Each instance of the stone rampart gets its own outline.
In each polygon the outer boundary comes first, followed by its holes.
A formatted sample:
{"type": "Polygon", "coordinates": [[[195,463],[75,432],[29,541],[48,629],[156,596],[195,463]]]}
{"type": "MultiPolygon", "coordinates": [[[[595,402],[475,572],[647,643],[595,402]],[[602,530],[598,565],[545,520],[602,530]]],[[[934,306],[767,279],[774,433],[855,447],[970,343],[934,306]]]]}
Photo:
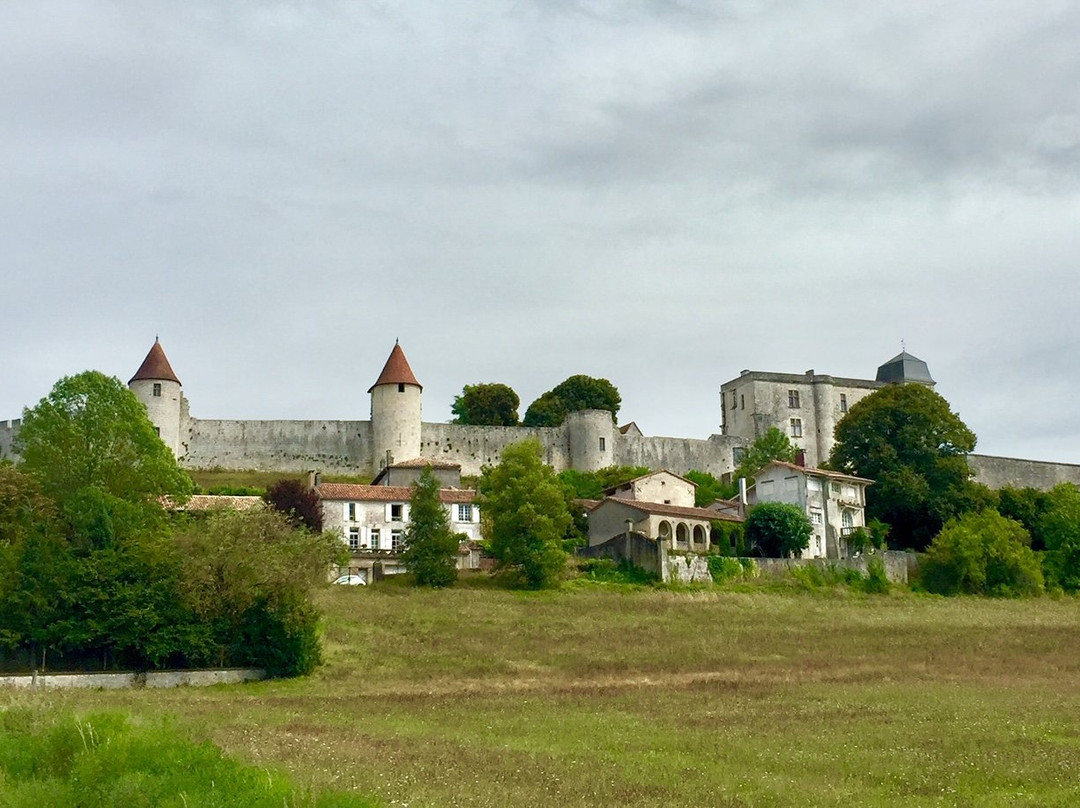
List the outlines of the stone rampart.
{"type": "Polygon", "coordinates": [[[369,421],[309,421],[296,420],[254,421],[189,419],[180,463],[187,468],[217,468],[237,470],[254,469],[274,471],[300,472],[313,469],[335,474],[374,475],[376,462],[373,457],[371,425],[369,421]]]}
{"type": "Polygon", "coordinates": [[[615,464],[619,465],[647,467],[654,470],[665,469],[681,475],[691,470],[703,471],[718,477],[734,470],[734,448],[745,446],[747,442],[741,438],[730,436],[714,435],[706,440],[680,438],[622,435],[616,437],[615,464]]]}
{"type": "Polygon", "coordinates": [[[461,464],[462,475],[478,475],[484,465],[497,465],[506,446],[530,438],[536,438],[541,444],[544,462],[559,472],[569,467],[569,447],[566,431],[562,428],[505,427],[489,426],[470,426],[442,423],[423,423],[421,433],[421,457],[461,464]]]}
{"type": "Polygon", "coordinates": [[[592,558],[607,558],[618,564],[627,559],[636,566],[662,578],[661,553],[656,541],[641,533],[636,532],[628,533],[623,532],[600,544],[579,549],[578,554],[583,557],[592,558]]]}
{"type": "Polygon", "coordinates": [[[21,419],[0,421],[0,460],[7,459],[13,459],[12,444],[21,423],[21,419]]]}
{"type": "Polygon", "coordinates": [[[894,583],[907,584],[918,565],[916,554],[900,551],[887,551],[887,552],[842,559],[826,559],[822,558],[806,559],[750,558],[762,574],[773,575],[786,575],[796,568],[815,566],[824,570],[830,567],[856,570],[864,575],[868,574],[868,565],[870,560],[876,558],[883,561],[888,580],[894,583]]]}
{"type": "Polygon", "coordinates": [[[1080,465],[971,454],[968,458],[969,465],[973,472],[975,480],[993,489],[999,489],[1007,486],[1016,487],[1028,487],[1044,490],[1048,490],[1061,482],[1070,482],[1080,487],[1080,465]]]}

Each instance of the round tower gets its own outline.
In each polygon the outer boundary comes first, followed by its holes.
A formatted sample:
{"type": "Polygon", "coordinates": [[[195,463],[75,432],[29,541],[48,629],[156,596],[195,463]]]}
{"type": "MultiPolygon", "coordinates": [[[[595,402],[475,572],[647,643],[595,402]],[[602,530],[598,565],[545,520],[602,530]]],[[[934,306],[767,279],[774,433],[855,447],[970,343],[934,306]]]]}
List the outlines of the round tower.
{"type": "Polygon", "coordinates": [[[371,397],[372,451],[375,471],[392,463],[415,459],[421,455],[421,399],[422,387],[415,377],[399,344],[396,343],[377,381],[368,391],[371,397]]]}
{"type": "Polygon", "coordinates": [[[616,428],[610,410],[583,410],[568,413],[563,426],[567,433],[570,457],[570,467],[580,471],[595,471],[616,464],[615,451],[616,428]]]}
{"type": "Polygon", "coordinates": [[[181,453],[181,429],[183,396],[181,384],[173,370],[159,342],[157,338],[138,370],[128,383],[129,388],[146,407],[150,419],[162,440],[178,458],[181,453]]]}

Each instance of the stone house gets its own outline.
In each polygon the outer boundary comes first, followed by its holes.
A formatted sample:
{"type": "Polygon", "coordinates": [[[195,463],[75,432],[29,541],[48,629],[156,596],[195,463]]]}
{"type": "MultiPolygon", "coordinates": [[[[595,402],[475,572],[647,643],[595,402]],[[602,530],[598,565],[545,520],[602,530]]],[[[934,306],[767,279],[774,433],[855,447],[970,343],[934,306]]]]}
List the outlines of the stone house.
{"type": "Polygon", "coordinates": [[[813,530],[808,548],[802,554],[802,558],[843,558],[848,556],[846,537],[859,528],[865,527],[866,488],[872,484],[870,480],[827,470],[805,467],[781,461],[773,461],[755,475],[754,484],[747,490],[748,504],[753,505],[766,502],[778,502],[796,505],[804,511],[809,519],[813,530]]]}

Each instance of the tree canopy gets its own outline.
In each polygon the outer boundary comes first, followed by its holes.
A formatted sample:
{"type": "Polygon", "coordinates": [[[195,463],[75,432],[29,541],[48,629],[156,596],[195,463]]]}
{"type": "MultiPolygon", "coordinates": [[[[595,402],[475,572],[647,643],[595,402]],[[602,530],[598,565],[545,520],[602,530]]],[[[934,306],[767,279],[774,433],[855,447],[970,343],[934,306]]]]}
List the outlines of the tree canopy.
{"type": "Polygon", "coordinates": [[[485,383],[473,385],[465,385],[460,396],[455,396],[451,409],[454,416],[452,423],[466,425],[514,426],[519,423],[518,412],[520,401],[518,394],[509,386],[499,383],[485,383]]]}
{"type": "Polygon", "coordinates": [[[756,546],[762,557],[777,558],[788,558],[799,554],[808,547],[813,527],[803,510],[796,505],[774,502],[765,502],[754,506],[750,512],[745,523],[745,540],[752,546],[756,546]]]}
{"type": "Polygon", "coordinates": [[[620,485],[631,480],[649,473],[650,469],[646,467],[620,466],[611,466],[595,471],[581,471],[574,469],[567,469],[561,472],[556,476],[571,490],[573,497],[583,499],[598,499],[602,497],[604,490],[620,485]]]}
{"type": "Polygon", "coordinates": [[[921,550],[951,517],[989,504],[982,490],[971,482],[966,455],[975,448],[976,437],[939,394],[920,384],[888,385],[855,403],[835,428],[835,443],[827,465],[832,469],[875,480],[867,494],[867,517],[881,520],[891,526],[890,541],[921,550]]]}
{"type": "Polygon", "coordinates": [[[1049,582],[1067,592],[1080,592],[1080,490],[1070,483],[1061,483],[1047,493],[1045,510],[1038,518],[1039,532],[1045,545],[1044,564],[1049,582]]]}
{"type": "Polygon", "coordinates": [[[414,485],[410,500],[410,520],[405,532],[402,559],[407,569],[413,573],[416,583],[421,586],[442,587],[451,585],[456,578],[456,563],[459,541],[451,531],[448,514],[440,499],[440,485],[430,467],[426,467],[414,485]]]}
{"type": "Polygon", "coordinates": [[[695,507],[705,507],[719,499],[729,499],[737,495],[737,488],[732,484],[723,482],[711,474],[695,470],[691,470],[682,476],[696,484],[695,493],[695,507]]]}
{"type": "Polygon", "coordinates": [[[567,558],[562,542],[572,521],[567,505],[566,490],[550,468],[543,463],[541,446],[537,440],[531,439],[505,447],[498,466],[486,468],[480,482],[481,505],[489,524],[489,546],[500,567],[511,571],[528,588],[542,588],[557,583],[567,558]]]}
{"type": "Polygon", "coordinates": [[[568,413],[590,409],[609,410],[614,421],[621,405],[621,397],[618,391],[610,381],[585,375],[573,375],[549,391],[543,394],[530,405],[523,420],[524,426],[545,427],[553,427],[561,425],[568,413]]]}
{"type": "Polygon", "coordinates": [[[323,515],[322,506],[318,496],[304,481],[296,478],[282,478],[271,485],[264,496],[264,500],[274,509],[284,514],[297,526],[302,526],[314,532],[320,532],[323,527],[323,515]]]}
{"type": "Polygon", "coordinates": [[[929,591],[941,594],[978,594],[996,596],[1038,595],[1043,589],[1043,577],[1038,560],[1030,548],[1030,538],[1023,526],[991,509],[976,513],[967,513],[948,522],[930,545],[920,567],[920,579],[929,591]]]}
{"type": "Polygon", "coordinates": [[[48,396],[25,412],[16,441],[16,450],[21,457],[20,468],[38,479],[45,494],[61,502],[81,489],[91,487],[128,502],[143,502],[167,495],[176,500],[184,499],[193,490],[190,478],[178,466],[170,450],[158,437],[144,406],[120,380],[95,371],[87,371],[58,381],[48,396]]]}
{"type": "Polygon", "coordinates": [[[763,434],[754,440],[747,449],[737,467],[733,476],[737,479],[743,477],[749,480],[758,472],[774,460],[793,462],[795,458],[796,448],[785,433],[777,427],[771,427],[763,434]]]}

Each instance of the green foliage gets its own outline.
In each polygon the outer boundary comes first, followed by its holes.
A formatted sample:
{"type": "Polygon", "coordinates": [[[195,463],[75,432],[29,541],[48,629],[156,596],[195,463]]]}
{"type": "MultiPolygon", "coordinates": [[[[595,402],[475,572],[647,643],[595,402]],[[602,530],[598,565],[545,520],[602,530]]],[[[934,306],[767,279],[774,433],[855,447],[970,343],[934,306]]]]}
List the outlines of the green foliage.
{"type": "Polygon", "coordinates": [[[298,527],[302,526],[314,532],[323,531],[323,510],[318,495],[304,481],[294,478],[282,478],[270,486],[263,499],[273,508],[288,517],[293,524],[298,527]]]}
{"type": "Polygon", "coordinates": [[[507,385],[499,383],[486,383],[488,384],[464,385],[462,395],[455,397],[451,410],[454,416],[453,423],[467,425],[513,426],[518,424],[518,410],[520,399],[516,392],[507,385]]]}
{"type": "Polygon", "coordinates": [[[785,433],[777,427],[770,427],[765,433],[753,441],[742,458],[733,475],[734,480],[741,477],[752,479],[755,474],[774,460],[793,462],[796,454],[796,448],[785,433]]]}
{"type": "Polygon", "coordinates": [[[511,570],[523,584],[531,588],[540,588],[556,584],[567,560],[562,541],[572,520],[566,504],[566,491],[551,469],[542,462],[542,452],[539,442],[533,439],[510,445],[503,451],[500,463],[494,467],[485,469],[480,486],[482,511],[490,521],[489,547],[501,568],[511,570]]]}
{"type": "Polygon", "coordinates": [[[745,555],[745,523],[717,519],[710,522],[710,544],[720,547],[720,555],[732,555],[736,556],[745,555]]]}
{"type": "Polygon", "coordinates": [[[601,558],[597,559],[587,559],[580,562],[578,566],[580,573],[588,580],[614,584],[641,585],[656,584],[659,580],[659,576],[633,564],[629,559],[623,559],[616,563],[612,559],[601,558]]]}
{"type": "Polygon", "coordinates": [[[920,567],[920,580],[927,590],[944,595],[979,594],[1000,597],[1012,597],[1040,594],[1043,588],[1043,577],[1038,560],[1030,548],[1030,538],[1023,526],[990,509],[975,513],[969,513],[949,521],[931,544],[920,567]]]}
{"type": "Polygon", "coordinates": [[[887,544],[887,538],[890,527],[879,520],[873,520],[865,527],[857,527],[845,537],[848,553],[857,554],[876,549],[884,549],[887,544]]]}
{"type": "Polygon", "coordinates": [[[791,569],[790,574],[793,579],[807,589],[814,590],[834,588],[840,586],[863,588],[865,577],[857,570],[843,565],[832,563],[825,564],[811,563],[797,566],[791,569]]]}
{"type": "Polygon", "coordinates": [[[19,708],[0,711],[0,789],[4,806],[82,806],[89,808],[120,806],[263,806],[267,808],[327,804],[360,806],[374,804],[357,796],[334,795],[318,800],[294,785],[286,774],[260,767],[244,766],[222,755],[221,750],[210,744],[188,742],[171,722],[133,720],[118,712],[102,712],[73,717],[60,712],[19,708]]]}
{"type": "Polygon", "coordinates": [[[867,566],[867,575],[862,584],[863,590],[869,594],[884,594],[888,592],[890,588],[890,583],[887,576],[885,568],[884,561],[880,558],[875,557],[869,560],[867,566]]]}
{"type": "Polygon", "coordinates": [[[741,580],[748,577],[748,571],[740,559],[718,555],[709,555],[707,558],[709,570],[714,582],[718,584],[728,581],[741,580]]]}
{"type": "Polygon", "coordinates": [[[1045,544],[1044,568],[1049,582],[1067,592],[1080,592],[1080,490],[1067,482],[1056,486],[1047,494],[1042,512],[1037,519],[1039,533],[1045,544]]]}
{"type": "Polygon", "coordinates": [[[592,377],[585,375],[575,375],[568,378],[551,390],[543,394],[528,407],[523,422],[524,426],[545,427],[560,426],[568,413],[589,409],[610,410],[614,421],[621,405],[621,397],[617,389],[606,379],[592,377]]]}
{"type": "Polygon", "coordinates": [[[1028,487],[1020,488],[1006,486],[997,491],[997,501],[995,507],[1001,515],[1020,523],[1030,533],[1033,551],[1045,550],[1045,543],[1041,534],[1041,519],[1050,507],[1050,496],[1048,492],[1028,487]]]}
{"type": "Polygon", "coordinates": [[[922,549],[950,518],[992,504],[992,495],[985,488],[971,484],[966,455],[974,449],[976,438],[942,397],[927,387],[918,384],[888,385],[855,403],[835,428],[835,444],[828,462],[830,468],[874,480],[874,485],[868,489],[866,515],[891,525],[893,543],[922,549]]]}
{"type": "Polygon", "coordinates": [[[737,489],[734,484],[724,483],[711,474],[706,472],[695,470],[691,470],[682,476],[696,484],[695,495],[695,506],[700,507],[705,507],[719,499],[731,499],[737,495],[737,489]]]}
{"type": "Polygon", "coordinates": [[[745,525],[745,534],[747,542],[758,550],[763,557],[787,558],[799,554],[808,547],[812,531],[811,522],[798,506],[784,503],[765,502],[754,506],[750,512],[745,525]]]}
{"type": "Polygon", "coordinates": [[[572,469],[567,469],[557,475],[559,480],[569,487],[574,497],[582,499],[601,499],[605,490],[616,487],[636,478],[647,474],[651,471],[646,467],[618,466],[610,466],[599,470],[589,472],[572,469]]]}
{"type": "Polygon", "coordinates": [[[414,574],[416,584],[422,586],[444,587],[453,584],[457,576],[456,561],[460,542],[451,531],[447,512],[440,500],[440,485],[430,467],[426,467],[414,485],[410,500],[410,521],[405,531],[402,559],[407,569],[414,574]]]}
{"type": "Polygon", "coordinates": [[[93,487],[129,502],[154,502],[163,494],[182,501],[192,490],[191,480],[177,465],[171,452],[156,434],[143,405],[118,379],[92,370],[58,381],[50,393],[33,408],[26,411],[17,438],[22,470],[33,475],[40,481],[43,492],[61,504],[77,491],[93,487]]]}

